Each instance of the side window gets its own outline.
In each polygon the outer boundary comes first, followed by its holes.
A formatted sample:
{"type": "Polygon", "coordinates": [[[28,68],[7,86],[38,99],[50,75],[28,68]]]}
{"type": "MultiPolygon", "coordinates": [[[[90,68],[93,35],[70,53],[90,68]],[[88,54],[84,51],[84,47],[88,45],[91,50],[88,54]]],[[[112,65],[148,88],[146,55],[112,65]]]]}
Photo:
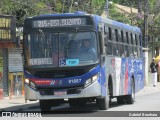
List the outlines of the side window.
{"type": "Polygon", "coordinates": [[[121,32],[121,40],[124,44],[124,35],[122,29],[121,32]]]}
{"type": "Polygon", "coordinates": [[[138,47],[136,47],[138,46],[134,47],[134,51],[133,54],[136,59],[138,56],[138,47]]]}
{"type": "Polygon", "coordinates": [[[117,43],[118,41],[118,31],[119,30],[115,29],[115,39],[117,43]]]}
{"type": "Polygon", "coordinates": [[[131,37],[132,41],[131,39],[133,45],[135,46],[136,45],[135,38],[135,34],[134,33],[130,33],[132,34],[131,37]]]}
{"type": "Polygon", "coordinates": [[[133,43],[131,41],[131,35],[133,34],[129,33],[128,34],[129,44],[132,45],[133,43]]]}
{"type": "Polygon", "coordinates": [[[125,45],[125,51],[124,52],[126,57],[129,57],[129,46],[127,45],[125,45]]]}
{"type": "Polygon", "coordinates": [[[109,35],[108,33],[109,39],[110,40],[112,40],[112,30],[109,26],[108,29],[108,31],[109,35]]]}
{"type": "Polygon", "coordinates": [[[107,55],[112,55],[112,42],[108,41],[107,46],[107,50],[106,48],[107,52],[106,50],[107,55]]]}
{"type": "Polygon", "coordinates": [[[117,43],[113,43],[113,55],[118,56],[119,56],[120,52],[119,54],[119,47],[117,43]]]}
{"type": "Polygon", "coordinates": [[[115,41],[116,41],[115,30],[116,29],[112,29],[112,40],[115,41]]]}
{"type": "Polygon", "coordinates": [[[134,34],[130,33],[130,37],[131,43],[129,44],[134,45],[133,39],[133,35],[134,34]]]}
{"type": "Polygon", "coordinates": [[[129,36],[127,31],[126,33],[126,43],[130,44],[129,43],[129,36]]]}
{"type": "Polygon", "coordinates": [[[137,41],[137,35],[135,33],[135,45],[138,46],[139,46],[137,43],[138,39],[137,41]]]}
{"type": "Polygon", "coordinates": [[[129,57],[133,57],[133,51],[134,47],[130,45],[129,46],[128,50],[129,48],[129,57]]]}
{"type": "Polygon", "coordinates": [[[125,49],[123,44],[119,44],[119,46],[120,56],[124,57],[125,55],[126,57],[125,53],[125,49]]]}
{"type": "Polygon", "coordinates": [[[127,38],[125,30],[123,33],[124,39],[124,43],[127,43],[127,38]]]}

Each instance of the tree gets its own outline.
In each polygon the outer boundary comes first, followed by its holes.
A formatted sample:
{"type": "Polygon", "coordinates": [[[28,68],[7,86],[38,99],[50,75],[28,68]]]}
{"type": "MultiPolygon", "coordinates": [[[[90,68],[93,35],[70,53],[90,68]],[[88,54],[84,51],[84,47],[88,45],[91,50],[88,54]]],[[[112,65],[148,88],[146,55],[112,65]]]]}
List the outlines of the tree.
{"type": "MultiPolygon", "coordinates": [[[[149,41],[150,39],[149,43],[149,47],[152,51],[156,51],[154,50],[158,51],[156,53],[158,53],[155,55],[159,55],[159,50],[158,50],[160,46],[160,37],[159,33],[160,29],[160,21],[159,23],[160,19],[160,2],[159,0],[155,0],[154,2],[153,0],[151,4],[150,2],[150,13],[148,25],[149,25],[149,31],[148,29],[149,33],[149,39],[150,37],[149,41]]],[[[154,54],[155,52],[151,52],[154,54]]]]}
{"type": "Polygon", "coordinates": [[[33,16],[46,13],[49,13],[49,10],[47,5],[42,2],[38,0],[29,0],[31,1],[25,0],[1,0],[0,3],[0,10],[1,14],[5,14],[12,15],[16,16],[17,24],[17,26],[22,26],[23,24],[24,19],[27,17],[33,16]]]}

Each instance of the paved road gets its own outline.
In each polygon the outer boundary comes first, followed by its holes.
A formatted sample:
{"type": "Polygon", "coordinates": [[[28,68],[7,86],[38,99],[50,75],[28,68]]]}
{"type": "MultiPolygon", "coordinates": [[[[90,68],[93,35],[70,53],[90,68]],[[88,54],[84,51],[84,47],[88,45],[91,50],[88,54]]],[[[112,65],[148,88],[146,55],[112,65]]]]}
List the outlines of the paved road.
{"type": "MultiPolygon", "coordinates": [[[[103,111],[100,111],[97,106],[96,103],[92,103],[85,106],[74,108],[70,107],[68,103],[62,104],[61,106],[53,107],[52,110],[52,114],[44,114],[44,116],[69,116],[67,117],[76,116],[82,116],[80,117],[89,116],[110,116],[112,117],[117,115],[118,116],[125,115],[123,116],[130,114],[125,111],[151,111],[153,112],[151,113],[157,113],[153,111],[158,111],[159,111],[159,115],[160,113],[160,88],[157,87],[155,88],[151,86],[147,86],[149,87],[146,87],[142,90],[136,94],[136,99],[135,104],[131,105],[118,105],[115,99],[113,101],[108,111],[107,112],[103,111]],[[118,111],[123,111],[125,112],[116,112],[118,111]]],[[[8,106],[7,106],[8,104],[6,103],[6,108],[4,103],[3,106],[1,103],[0,108],[3,111],[40,111],[39,104],[38,102],[29,102],[26,104],[24,104],[24,100],[22,98],[14,101],[10,100],[10,103],[13,103],[8,106]],[[21,103],[23,100],[23,104],[21,103]],[[20,103],[22,104],[19,104],[20,103]],[[10,106],[11,105],[13,106],[10,106]]],[[[6,102],[8,102],[7,101],[3,101],[6,102]]]]}

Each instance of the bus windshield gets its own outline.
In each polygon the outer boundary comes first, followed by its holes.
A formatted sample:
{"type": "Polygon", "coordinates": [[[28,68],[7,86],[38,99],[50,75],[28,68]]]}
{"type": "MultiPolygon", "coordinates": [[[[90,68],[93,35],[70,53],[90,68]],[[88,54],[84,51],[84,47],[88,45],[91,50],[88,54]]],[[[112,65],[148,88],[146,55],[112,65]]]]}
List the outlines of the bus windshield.
{"type": "Polygon", "coordinates": [[[95,63],[98,59],[98,45],[97,41],[96,34],[95,32],[73,32],[53,33],[46,33],[42,31],[38,33],[34,33],[26,34],[26,50],[26,58],[30,58],[27,60],[29,65],[52,65],[56,67],[59,66],[59,67],[64,66],[78,66],[87,64],[91,64],[95,63]]]}

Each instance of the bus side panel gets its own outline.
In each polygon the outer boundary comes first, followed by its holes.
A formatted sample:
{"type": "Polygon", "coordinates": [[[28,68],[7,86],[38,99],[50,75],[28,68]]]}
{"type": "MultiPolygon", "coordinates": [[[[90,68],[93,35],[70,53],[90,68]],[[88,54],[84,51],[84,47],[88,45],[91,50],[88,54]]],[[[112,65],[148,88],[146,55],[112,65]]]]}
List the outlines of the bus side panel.
{"type": "Polygon", "coordinates": [[[115,58],[115,78],[114,76],[115,80],[115,84],[116,92],[115,94],[118,95],[122,94],[120,92],[120,88],[123,86],[120,86],[121,80],[121,58],[115,58]]]}
{"type": "Polygon", "coordinates": [[[101,90],[101,94],[102,96],[106,96],[107,95],[106,91],[108,86],[107,85],[108,81],[106,75],[106,65],[102,66],[104,67],[101,67],[100,73],[101,71],[100,80],[101,90]]]}
{"type": "Polygon", "coordinates": [[[143,65],[143,61],[140,59],[126,58],[122,58],[122,62],[121,65],[122,65],[121,69],[122,67],[121,72],[121,83],[120,87],[121,85],[120,90],[123,92],[120,92],[120,95],[124,95],[131,94],[132,77],[133,77],[133,78],[135,85],[135,92],[137,92],[142,89],[143,89],[144,85],[143,65]]]}
{"type": "Polygon", "coordinates": [[[135,60],[134,64],[135,68],[134,69],[134,73],[135,87],[135,91],[137,92],[142,89],[144,88],[144,69],[143,60],[142,59],[139,59],[135,60]]]}
{"type": "MultiPolygon", "coordinates": [[[[128,58],[130,59],[126,59],[125,68],[126,68],[125,71],[125,75],[124,88],[123,87],[120,89],[124,89],[124,90],[123,94],[120,95],[132,94],[131,93],[132,91],[131,90],[132,80],[131,82],[132,78],[132,76],[135,84],[135,92],[137,92],[142,89],[143,89],[144,85],[143,65],[143,61],[139,59],[134,59],[128,58]],[[128,76],[128,80],[127,78],[128,76]]],[[[122,62],[122,67],[124,63],[125,62],[122,62]]],[[[123,81],[123,78],[120,80],[123,81]]],[[[123,71],[123,70],[124,69],[120,70],[123,71]]],[[[122,61],[124,61],[123,59],[122,61]]],[[[122,74],[121,75],[122,77],[122,74]]]]}
{"type": "Polygon", "coordinates": [[[121,72],[120,74],[121,68],[121,58],[109,57],[107,57],[106,64],[107,68],[106,66],[107,71],[106,69],[107,75],[107,79],[108,81],[110,75],[112,78],[112,82],[113,92],[113,96],[118,96],[120,93],[120,86],[121,88],[120,83],[120,76],[121,72]]]}
{"type": "Polygon", "coordinates": [[[110,74],[112,76],[113,90],[113,96],[117,96],[131,94],[131,78],[134,77],[135,87],[136,92],[142,89],[143,89],[144,85],[144,81],[143,66],[143,61],[141,60],[137,60],[129,58],[107,57],[106,65],[107,65],[106,69],[107,75],[107,80],[110,74]]]}
{"type": "Polygon", "coordinates": [[[128,84],[128,60],[126,58],[122,58],[121,63],[121,71],[120,78],[121,76],[120,80],[121,78],[120,83],[120,95],[122,95],[128,90],[126,90],[128,87],[127,82],[128,84]]]}
{"type": "Polygon", "coordinates": [[[132,78],[134,74],[135,69],[134,71],[135,66],[134,65],[135,59],[131,58],[129,58],[128,61],[128,91],[127,89],[124,95],[132,93],[131,92],[132,78]]]}

